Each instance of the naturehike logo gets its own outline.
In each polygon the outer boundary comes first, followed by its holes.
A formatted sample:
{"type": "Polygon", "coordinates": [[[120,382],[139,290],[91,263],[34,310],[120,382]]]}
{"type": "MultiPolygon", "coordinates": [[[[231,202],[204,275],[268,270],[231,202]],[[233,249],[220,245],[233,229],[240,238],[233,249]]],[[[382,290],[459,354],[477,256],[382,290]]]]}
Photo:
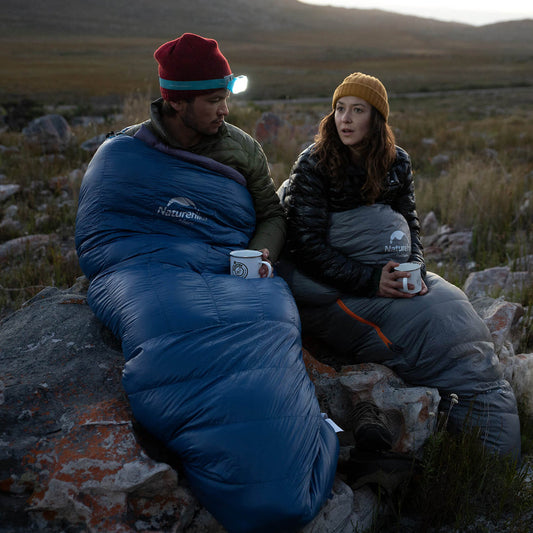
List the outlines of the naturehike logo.
{"type": "Polygon", "coordinates": [[[401,253],[402,252],[410,252],[410,248],[407,237],[404,232],[400,230],[395,230],[391,235],[390,240],[390,244],[385,245],[385,252],[401,253]]]}
{"type": "Polygon", "coordinates": [[[205,216],[201,215],[200,212],[192,200],[185,197],[177,197],[170,199],[165,207],[159,206],[156,213],[165,217],[177,219],[182,222],[189,223],[196,221],[203,221],[207,220],[205,216]]]}

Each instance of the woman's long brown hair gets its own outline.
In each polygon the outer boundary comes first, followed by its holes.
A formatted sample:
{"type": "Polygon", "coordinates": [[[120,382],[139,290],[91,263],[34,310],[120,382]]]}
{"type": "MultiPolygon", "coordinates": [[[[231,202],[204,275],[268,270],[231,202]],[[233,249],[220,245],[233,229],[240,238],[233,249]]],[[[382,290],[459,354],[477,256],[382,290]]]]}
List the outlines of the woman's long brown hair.
{"type": "Polygon", "coordinates": [[[341,186],[345,174],[343,170],[351,163],[355,163],[365,169],[367,177],[363,189],[368,204],[374,203],[383,190],[385,177],[396,156],[395,138],[391,128],[379,112],[372,106],[370,128],[369,133],[359,144],[354,147],[345,146],[339,137],[335,123],[335,110],[331,111],[320,123],[314,146],[313,153],[317,159],[319,170],[328,174],[334,183],[341,186]]]}

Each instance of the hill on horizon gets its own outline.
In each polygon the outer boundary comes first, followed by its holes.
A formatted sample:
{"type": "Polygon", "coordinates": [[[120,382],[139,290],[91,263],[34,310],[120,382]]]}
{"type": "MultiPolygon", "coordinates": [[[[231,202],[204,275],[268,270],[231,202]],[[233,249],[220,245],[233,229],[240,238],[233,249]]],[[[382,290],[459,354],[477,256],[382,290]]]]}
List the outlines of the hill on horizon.
{"type": "Polygon", "coordinates": [[[488,86],[533,85],[533,19],[480,26],[440,21],[370,9],[353,9],[304,4],[296,0],[271,0],[267,2],[253,2],[249,0],[153,0],[149,3],[142,0],[93,0],[89,2],[56,0],[20,2],[16,0],[2,0],[3,17],[0,23],[0,63],[4,76],[0,97],[37,96],[62,98],[122,95],[137,90],[155,92],[156,69],[152,54],[157,46],[188,31],[217,39],[235,73],[246,72],[251,79],[250,98],[276,98],[327,95],[344,76],[356,70],[371,72],[401,92],[488,86]]]}

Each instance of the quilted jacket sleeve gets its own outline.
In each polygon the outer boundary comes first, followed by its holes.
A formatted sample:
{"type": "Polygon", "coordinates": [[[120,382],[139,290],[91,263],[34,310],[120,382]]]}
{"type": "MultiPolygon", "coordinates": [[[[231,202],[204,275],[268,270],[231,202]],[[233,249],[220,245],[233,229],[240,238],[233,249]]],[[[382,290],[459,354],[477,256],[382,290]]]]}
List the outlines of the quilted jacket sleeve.
{"type": "Polygon", "coordinates": [[[364,265],[350,258],[331,246],[328,239],[329,221],[328,190],[327,178],[318,172],[308,149],[302,153],[292,170],[285,202],[287,210],[288,226],[287,247],[292,259],[303,272],[316,280],[324,282],[345,292],[366,296],[375,295],[379,283],[380,269],[364,265]]]}
{"type": "Polygon", "coordinates": [[[253,142],[253,148],[250,152],[250,172],[246,174],[248,188],[253,200],[256,213],[256,230],[249,244],[249,248],[256,249],[268,248],[270,253],[270,261],[275,262],[278,258],[285,242],[286,224],[285,215],[271,177],[266,157],[259,143],[253,142]]]}
{"type": "Polygon", "coordinates": [[[274,263],[277,259],[285,241],[286,224],[284,211],[280,203],[270,172],[266,156],[259,143],[248,134],[231,124],[224,124],[217,135],[208,138],[195,148],[195,152],[214,159],[239,171],[246,179],[248,191],[250,192],[256,214],[256,225],[254,233],[248,247],[254,249],[268,248],[270,252],[270,260],[274,263]]]}
{"type": "Polygon", "coordinates": [[[420,238],[420,224],[416,208],[414,182],[411,163],[409,155],[401,148],[397,146],[397,157],[393,168],[391,171],[391,180],[399,184],[397,190],[389,192],[389,203],[394,210],[402,214],[409,225],[411,237],[411,254],[409,260],[411,262],[421,263],[423,275],[425,276],[425,264],[423,254],[423,247],[420,238]]]}

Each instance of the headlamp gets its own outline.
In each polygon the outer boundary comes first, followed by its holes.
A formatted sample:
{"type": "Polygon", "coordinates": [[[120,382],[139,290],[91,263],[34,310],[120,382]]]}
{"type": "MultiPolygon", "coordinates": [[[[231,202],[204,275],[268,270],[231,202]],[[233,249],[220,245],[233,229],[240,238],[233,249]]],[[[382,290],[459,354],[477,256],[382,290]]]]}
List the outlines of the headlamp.
{"type": "Polygon", "coordinates": [[[231,73],[223,78],[206,80],[190,81],[176,81],[159,78],[160,87],[169,90],[183,91],[194,90],[219,89],[226,89],[235,94],[243,92],[247,89],[248,80],[247,76],[243,75],[235,76],[231,73]]]}
{"type": "Polygon", "coordinates": [[[230,79],[227,86],[228,90],[234,94],[237,94],[246,91],[248,83],[248,79],[247,76],[243,75],[236,76],[230,75],[230,79]]]}

